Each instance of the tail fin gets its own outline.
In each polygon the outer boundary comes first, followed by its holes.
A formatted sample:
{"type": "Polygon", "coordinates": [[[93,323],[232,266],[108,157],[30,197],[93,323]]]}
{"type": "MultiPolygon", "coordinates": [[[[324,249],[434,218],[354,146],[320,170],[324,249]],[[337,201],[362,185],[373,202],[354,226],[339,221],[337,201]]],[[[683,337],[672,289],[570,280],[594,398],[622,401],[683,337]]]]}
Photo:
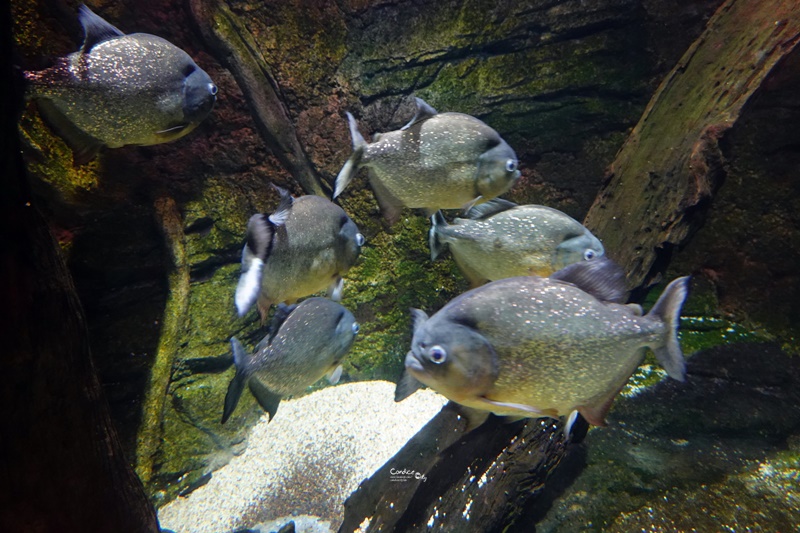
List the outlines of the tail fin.
{"type": "Polygon", "coordinates": [[[230,383],[226,394],[221,422],[223,424],[227,421],[237,405],[248,378],[246,369],[247,365],[247,355],[241,343],[235,337],[231,337],[231,342],[236,372],[234,377],[230,383]]]}
{"type": "Polygon", "coordinates": [[[246,243],[242,253],[242,270],[235,294],[235,303],[239,317],[244,316],[257,299],[260,292],[264,264],[271,248],[274,231],[274,226],[266,215],[256,214],[250,218],[248,223],[246,243]]]}
{"type": "Polygon", "coordinates": [[[673,280],[665,289],[647,316],[653,317],[664,322],[667,328],[661,343],[653,349],[657,359],[671,377],[679,381],[685,381],[685,362],[677,336],[681,308],[688,293],[688,285],[690,277],[686,276],[673,280]]]}
{"type": "Polygon", "coordinates": [[[440,209],[430,217],[431,221],[431,227],[429,231],[429,245],[431,252],[431,260],[433,261],[447,248],[447,244],[442,242],[439,238],[438,228],[447,226],[447,223],[440,209]]]}
{"type": "Polygon", "coordinates": [[[351,113],[347,112],[349,127],[352,140],[353,153],[340,171],[336,178],[335,189],[333,196],[334,199],[340,195],[349,183],[357,171],[362,157],[367,144],[363,137],[358,130],[355,119],[351,113]]]}

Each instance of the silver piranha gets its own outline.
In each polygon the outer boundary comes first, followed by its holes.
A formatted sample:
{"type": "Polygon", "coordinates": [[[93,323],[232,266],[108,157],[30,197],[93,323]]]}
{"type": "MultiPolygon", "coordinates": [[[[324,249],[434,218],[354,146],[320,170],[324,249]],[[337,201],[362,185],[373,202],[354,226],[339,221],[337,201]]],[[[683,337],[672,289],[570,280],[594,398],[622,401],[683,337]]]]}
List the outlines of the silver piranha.
{"type": "Polygon", "coordinates": [[[397,220],[402,207],[423,208],[432,213],[438,209],[461,208],[469,204],[494,198],[510,189],[520,175],[516,154],[494,129],[472,116],[455,112],[439,113],[421,99],[416,98],[417,112],[413,119],[402,129],[381,134],[371,143],[367,143],[359,132],[354,117],[347,113],[354,151],[337,176],[334,198],[340,194],[362,166],[369,169],[370,182],[386,218],[392,223],[397,220]]]}
{"type": "Polygon", "coordinates": [[[432,259],[436,259],[445,249],[449,248],[458,266],[475,288],[485,282],[511,277],[529,275],[547,276],[573,263],[598,258],[604,255],[604,249],[600,241],[587,229],[578,222],[561,211],[540,205],[518,205],[505,200],[495,199],[470,209],[464,218],[456,218],[449,226],[440,211],[433,215],[429,239],[432,259]]]}
{"type": "Polygon", "coordinates": [[[314,297],[292,306],[281,304],[274,315],[268,333],[257,346],[254,353],[249,357],[236,337],[231,339],[236,373],[228,388],[221,422],[225,423],[235,409],[245,385],[248,385],[255,398],[272,420],[283,396],[298,394],[327,374],[330,382],[336,384],[342,373],[341,360],[349,352],[359,328],[351,312],[339,304],[325,298],[314,297]]]}
{"type": "Polygon", "coordinates": [[[94,158],[103,145],[113,148],[129,145],[153,145],[178,139],[191,131],[209,114],[215,103],[217,88],[208,75],[182,50],[160,37],[143,33],[126,35],[84,6],[80,6],[78,17],[84,31],[84,41],[80,50],[58,59],[55,65],[45,70],[24,73],[29,85],[29,95],[38,101],[39,110],[52,127],[57,130],[73,150],[75,163],[82,164],[94,158]]]}
{"type": "MultiPolygon", "coordinates": [[[[677,337],[680,311],[687,293],[688,277],[679,278],[670,283],[648,314],[642,315],[641,307],[602,301],[567,280],[529,276],[495,281],[458,296],[430,318],[421,310],[414,310],[414,331],[411,349],[404,360],[407,373],[398,384],[397,401],[402,400],[420,382],[436,390],[453,401],[478,412],[519,417],[560,417],[578,411],[590,424],[603,426],[613,400],[643,359],[647,348],[651,349],[672,378],[683,381],[685,377],[685,363],[677,337]]],[[[591,268],[591,262],[574,264],[573,272],[581,267],[591,268]]],[[[602,277],[595,271],[591,279],[602,284],[602,277]]]]}
{"type": "Polygon", "coordinates": [[[276,187],[282,199],[276,211],[270,215],[256,214],[249,219],[246,240],[242,255],[242,271],[235,295],[235,302],[239,315],[243,316],[257,300],[262,321],[273,303],[292,302],[327,288],[333,300],[340,300],[343,282],[342,277],[356,261],[365,240],[354,223],[341,208],[325,198],[310,195],[294,198],[285,190],[276,187]]]}

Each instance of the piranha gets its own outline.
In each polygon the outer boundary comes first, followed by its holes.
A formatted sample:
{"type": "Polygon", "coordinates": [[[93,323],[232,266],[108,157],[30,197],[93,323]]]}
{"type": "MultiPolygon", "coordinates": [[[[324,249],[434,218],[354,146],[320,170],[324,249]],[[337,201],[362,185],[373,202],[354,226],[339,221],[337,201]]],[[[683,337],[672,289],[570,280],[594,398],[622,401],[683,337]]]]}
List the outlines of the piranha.
{"type": "Polygon", "coordinates": [[[278,208],[271,215],[255,214],[248,221],[246,241],[242,254],[242,271],[235,294],[235,303],[239,316],[243,316],[257,300],[262,321],[272,304],[283,302],[292,303],[298,299],[326,289],[334,300],[340,301],[343,283],[342,277],[356,261],[365,240],[354,223],[341,208],[325,198],[310,195],[294,198],[285,190],[276,186],[281,198],[278,208]]]}
{"type": "Polygon", "coordinates": [[[497,197],[510,189],[520,175],[517,156],[514,151],[495,130],[473,116],[456,112],[439,113],[420,98],[416,98],[417,111],[412,120],[401,129],[377,135],[373,142],[367,143],[359,132],[353,114],[347,113],[354,151],[337,176],[333,198],[339,196],[360,168],[368,167],[370,183],[385,216],[390,223],[396,222],[402,207],[423,208],[430,214],[439,209],[459,208],[497,197]]]}
{"type": "Polygon", "coordinates": [[[405,359],[406,374],[398,383],[395,400],[400,401],[422,383],[482,417],[470,423],[478,426],[490,412],[498,415],[531,418],[568,416],[577,411],[592,425],[602,426],[614,399],[641,362],[649,347],[671,378],[685,380],[685,363],[677,337],[680,310],[687,294],[688,277],[677,278],[669,284],[649,313],[643,314],[640,306],[615,303],[599,299],[592,294],[593,287],[580,288],[574,284],[576,270],[593,269],[590,279],[603,284],[603,276],[588,262],[571,265],[572,275],[557,279],[532,276],[509,278],[489,283],[458,296],[431,317],[420,310],[413,310],[414,328],[411,348],[405,359]]]}
{"type": "Polygon", "coordinates": [[[84,32],[84,40],[80,50],[59,59],[47,70],[24,72],[29,88],[29,97],[34,98],[43,117],[64,139],[72,149],[75,163],[82,164],[94,158],[102,147],[118,148],[127,145],[153,145],[178,139],[193,130],[212,111],[218,90],[207,73],[198,66],[188,54],[163,38],[144,33],[125,34],[83,5],[79,9],[78,17],[84,32]]]}
{"type": "Polygon", "coordinates": [[[342,373],[341,361],[351,348],[359,328],[351,312],[339,304],[326,298],[314,297],[290,306],[281,303],[276,310],[267,334],[256,347],[254,353],[248,356],[240,342],[234,336],[231,341],[236,372],[227,390],[221,423],[225,423],[236,407],[246,383],[260,405],[273,420],[282,397],[300,393],[327,374],[332,385],[338,382],[342,373]]]}
{"type": "Polygon", "coordinates": [[[529,275],[547,276],[573,263],[599,258],[604,255],[603,245],[591,232],[574,219],[559,210],[539,205],[518,205],[507,200],[495,199],[470,209],[463,218],[457,218],[448,225],[440,211],[431,217],[432,225],[429,234],[429,241],[432,261],[436,259],[445,249],[449,248],[457,265],[474,288],[486,282],[511,277],[529,275]]]}

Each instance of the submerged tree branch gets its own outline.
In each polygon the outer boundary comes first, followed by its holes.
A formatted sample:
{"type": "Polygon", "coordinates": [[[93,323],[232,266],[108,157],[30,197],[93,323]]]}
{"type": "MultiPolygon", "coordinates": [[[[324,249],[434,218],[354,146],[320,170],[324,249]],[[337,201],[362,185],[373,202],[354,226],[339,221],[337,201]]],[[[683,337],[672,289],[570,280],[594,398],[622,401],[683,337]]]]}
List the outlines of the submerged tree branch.
{"type": "Polygon", "coordinates": [[[609,256],[627,268],[629,288],[638,288],[656,281],[665,267],[673,248],[682,246],[702,224],[715,192],[725,179],[725,164],[719,146],[720,140],[737,120],[745,104],[764,82],[775,65],[794,49],[800,39],[800,4],[778,0],[728,0],[717,11],[702,34],[663,81],[607,173],[606,181],[586,217],[584,224],[602,239],[609,256]]]}

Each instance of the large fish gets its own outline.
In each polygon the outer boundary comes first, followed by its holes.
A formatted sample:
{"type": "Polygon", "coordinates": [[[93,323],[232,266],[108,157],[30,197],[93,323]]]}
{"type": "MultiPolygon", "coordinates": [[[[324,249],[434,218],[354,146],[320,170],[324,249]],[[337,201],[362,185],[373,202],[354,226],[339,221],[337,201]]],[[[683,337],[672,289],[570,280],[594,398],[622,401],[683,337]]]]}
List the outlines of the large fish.
{"type": "Polygon", "coordinates": [[[587,229],[574,219],[562,212],[552,208],[538,205],[518,205],[505,200],[496,199],[470,209],[464,218],[456,218],[449,226],[439,211],[432,218],[432,225],[429,236],[432,259],[436,258],[444,249],[449,248],[458,266],[474,287],[486,282],[511,277],[529,275],[547,276],[573,263],[598,258],[604,255],[604,249],[600,241],[587,229]]]}
{"type": "Polygon", "coordinates": [[[300,298],[326,289],[334,300],[341,299],[342,277],[356,261],[365,240],[354,223],[341,208],[325,198],[310,195],[293,198],[286,190],[276,187],[281,197],[280,205],[272,215],[257,214],[252,216],[248,223],[246,242],[242,255],[242,271],[235,295],[235,302],[239,315],[243,316],[257,300],[262,321],[272,304],[283,302],[292,303],[300,298]]]}
{"type": "MultiPolygon", "coordinates": [[[[688,277],[678,278],[669,284],[649,313],[642,315],[641,307],[603,301],[566,280],[528,276],[495,281],[458,296],[431,317],[419,310],[413,310],[414,330],[411,348],[405,359],[406,374],[398,384],[397,401],[402,400],[420,381],[453,401],[485,415],[489,413],[519,417],[558,417],[578,411],[590,424],[602,426],[613,400],[643,359],[647,348],[651,349],[672,378],[684,380],[685,364],[677,337],[680,310],[687,293],[688,277]]],[[[569,269],[594,268],[589,262],[572,265],[569,269]]],[[[602,284],[602,273],[594,270],[592,278],[602,284]]]]}
{"type": "Polygon", "coordinates": [[[234,410],[246,383],[264,410],[273,418],[282,397],[300,393],[327,374],[331,383],[337,383],[342,373],[341,361],[351,348],[359,327],[350,311],[339,304],[325,298],[314,297],[292,306],[281,304],[276,311],[267,334],[257,346],[254,353],[248,356],[243,347],[235,337],[231,339],[236,373],[228,388],[221,422],[225,423],[234,410]]]}
{"type": "Polygon", "coordinates": [[[476,118],[466,114],[450,112],[440,114],[420,98],[416,98],[417,112],[413,119],[402,129],[381,134],[371,143],[367,143],[359,132],[354,117],[347,113],[354,151],[337,176],[334,198],[340,195],[360,167],[369,168],[370,182],[386,218],[391,222],[397,221],[401,207],[424,208],[430,213],[439,209],[460,208],[472,203],[489,200],[507,191],[520,176],[516,154],[495,130],[476,118]]]}
{"type": "Polygon", "coordinates": [[[75,163],[90,161],[104,145],[114,149],[126,145],[153,145],[178,139],[193,130],[210,112],[215,102],[217,88],[208,75],[182,50],[160,37],[143,33],[126,35],[84,6],[80,6],[78,17],[85,35],[81,49],[57,60],[55,65],[45,70],[25,73],[31,97],[37,99],[40,112],[73,149],[75,163]]]}

